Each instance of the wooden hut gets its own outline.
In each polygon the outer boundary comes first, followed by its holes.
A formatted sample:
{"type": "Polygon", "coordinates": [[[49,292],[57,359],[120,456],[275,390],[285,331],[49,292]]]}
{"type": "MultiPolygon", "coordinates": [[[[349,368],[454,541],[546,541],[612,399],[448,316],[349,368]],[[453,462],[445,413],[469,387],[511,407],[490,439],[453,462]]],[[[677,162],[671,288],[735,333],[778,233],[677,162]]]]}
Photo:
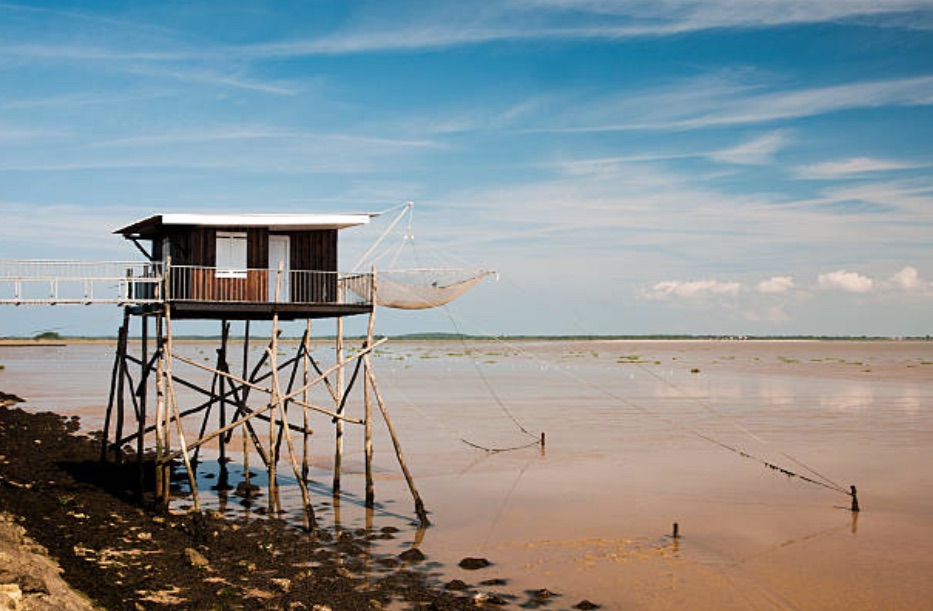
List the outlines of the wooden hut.
{"type": "Polygon", "coordinates": [[[310,319],[368,313],[372,308],[372,286],[369,274],[340,274],[338,267],[338,230],[366,224],[371,219],[369,214],[160,214],[140,220],[115,231],[134,243],[153,263],[164,266],[166,279],[162,301],[171,305],[174,318],[225,319],[271,319],[274,314],[281,319],[310,319]]]}

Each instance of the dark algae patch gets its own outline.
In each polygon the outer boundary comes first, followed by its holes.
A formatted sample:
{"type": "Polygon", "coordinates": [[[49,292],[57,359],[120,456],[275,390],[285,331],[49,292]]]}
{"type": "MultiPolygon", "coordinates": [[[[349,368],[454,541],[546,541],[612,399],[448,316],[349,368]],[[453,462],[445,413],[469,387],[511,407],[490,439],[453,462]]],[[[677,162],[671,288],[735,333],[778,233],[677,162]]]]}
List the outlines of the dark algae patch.
{"type": "MultiPolygon", "coordinates": [[[[402,558],[368,553],[367,541],[392,534],[384,529],[343,532],[336,539],[330,531],[309,534],[276,519],[230,520],[215,512],[180,515],[165,513],[135,500],[132,494],[137,478],[133,458],[127,468],[99,463],[99,446],[92,437],[79,436],[77,419],[67,419],[53,413],[32,413],[8,406],[0,408],[0,510],[7,512],[61,565],[66,582],[109,610],[182,609],[267,609],[366,610],[386,607],[424,609],[467,609],[502,604],[502,598],[485,598],[467,584],[443,582],[438,574],[416,569],[423,556],[406,552],[402,558]]],[[[545,597],[533,596],[541,604],[545,597]]]]}

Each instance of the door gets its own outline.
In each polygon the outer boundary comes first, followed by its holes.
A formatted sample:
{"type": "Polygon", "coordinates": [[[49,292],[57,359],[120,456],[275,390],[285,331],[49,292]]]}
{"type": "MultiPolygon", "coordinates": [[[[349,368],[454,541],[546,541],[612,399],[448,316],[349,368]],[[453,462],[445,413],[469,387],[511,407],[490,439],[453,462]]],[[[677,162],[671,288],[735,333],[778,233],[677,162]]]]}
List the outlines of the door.
{"type": "Polygon", "coordinates": [[[269,302],[276,301],[277,272],[281,263],[283,272],[281,276],[279,302],[290,302],[290,237],[286,235],[269,235],[268,262],[269,271],[268,286],[269,302]]]}

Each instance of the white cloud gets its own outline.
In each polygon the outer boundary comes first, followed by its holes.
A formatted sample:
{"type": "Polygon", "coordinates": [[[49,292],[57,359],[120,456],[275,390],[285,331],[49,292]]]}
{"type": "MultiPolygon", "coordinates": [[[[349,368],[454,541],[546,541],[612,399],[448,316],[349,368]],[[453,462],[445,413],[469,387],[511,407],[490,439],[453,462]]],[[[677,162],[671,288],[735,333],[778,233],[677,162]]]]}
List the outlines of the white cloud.
{"type": "Polygon", "coordinates": [[[714,152],[709,156],[714,160],[726,163],[745,165],[764,165],[772,162],[776,153],[787,145],[790,139],[784,130],[776,130],[729,148],[714,152]]]}
{"type": "Polygon", "coordinates": [[[854,272],[849,272],[845,270],[839,270],[825,274],[818,275],[818,283],[820,288],[857,293],[866,293],[872,290],[874,283],[872,279],[854,272]]]}
{"type": "Polygon", "coordinates": [[[887,283],[891,288],[907,292],[929,292],[932,285],[921,278],[917,269],[911,266],[906,266],[891,276],[887,283]]]}
{"type": "Polygon", "coordinates": [[[795,172],[798,177],[808,179],[831,179],[855,176],[870,173],[893,171],[923,167],[925,165],[906,162],[866,157],[855,157],[849,159],[819,163],[798,167],[795,172]]]}
{"type": "Polygon", "coordinates": [[[769,279],[758,282],[757,289],[760,293],[771,294],[783,294],[788,292],[795,287],[794,280],[790,277],[784,276],[775,276],[769,279]]]}
{"type": "Polygon", "coordinates": [[[722,282],[714,280],[682,281],[674,280],[657,283],[650,289],[643,291],[644,296],[651,299],[664,299],[675,297],[691,299],[696,298],[702,298],[710,295],[736,297],[741,291],[741,284],[736,282],[722,282]]]}

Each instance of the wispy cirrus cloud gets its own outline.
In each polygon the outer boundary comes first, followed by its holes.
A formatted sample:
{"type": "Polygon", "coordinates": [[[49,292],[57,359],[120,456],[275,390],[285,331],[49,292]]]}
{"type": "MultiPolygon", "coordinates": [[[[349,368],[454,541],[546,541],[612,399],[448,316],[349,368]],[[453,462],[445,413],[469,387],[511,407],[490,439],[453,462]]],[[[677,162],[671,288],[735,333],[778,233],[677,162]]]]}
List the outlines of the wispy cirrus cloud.
{"type": "Polygon", "coordinates": [[[933,8],[927,0],[892,0],[882,3],[865,0],[838,0],[816,3],[805,0],[747,0],[738,4],[733,0],[659,0],[655,2],[634,2],[627,0],[521,0],[516,2],[481,5],[450,2],[437,2],[408,9],[372,4],[343,30],[323,36],[251,45],[236,50],[242,55],[256,58],[351,54],[394,51],[431,50],[488,43],[551,40],[614,40],[666,36],[720,29],[752,29],[796,24],[821,23],[870,18],[875,26],[933,28],[933,8]]]}
{"type": "Polygon", "coordinates": [[[143,134],[100,141],[94,146],[105,147],[133,147],[167,146],[235,141],[288,140],[314,142],[331,146],[340,143],[394,150],[413,149],[443,149],[446,145],[439,141],[423,139],[419,140],[369,136],[346,133],[316,133],[273,126],[255,125],[249,126],[220,127],[212,129],[196,129],[154,134],[143,134]]]}
{"type": "Polygon", "coordinates": [[[607,98],[576,107],[572,116],[565,117],[563,125],[557,124],[535,128],[527,131],[566,133],[593,133],[622,131],[685,130],[759,124],[818,116],[848,110],[892,107],[933,106],[933,75],[922,75],[906,78],[852,82],[829,86],[774,90],[772,86],[754,76],[727,73],[687,80],[673,86],[639,92],[627,98],[607,98]],[[620,116],[638,116],[638,120],[620,123],[610,119],[620,116]]]}
{"type": "Polygon", "coordinates": [[[923,13],[930,10],[930,3],[924,0],[892,0],[881,3],[870,0],[834,0],[830,2],[813,3],[808,0],[745,0],[739,3],[732,0],[658,0],[654,2],[633,2],[629,0],[521,0],[520,5],[535,7],[546,7],[587,12],[608,17],[650,20],[659,23],[658,27],[677,25],[682,30],[697,30],[717,28],[758,27],[793,24],[830,22],[867,17],[872,17],[884,24],[883,16],[890,16],[896,25],[901,23],[895,16],[905,13],[923,13]]]}
{"type": "Polygon", "coordinates": [[[836,179],[846,177],[853,177],[868,174],[922,168],[928,165],[910,162],[868,157],[854,157],[837,161],[830,161],[802,166],[795,169],[796,177],[808,179],[836,179]]]}
{"type": "Polygon", "coordinates": [[[734,146],[711,153],[710,158],[720,162],[743,165],[764,165],[772,162],[777,152],[786,147],[791,140],[786,130],[776,130],[751,139],[734,146]]]}

